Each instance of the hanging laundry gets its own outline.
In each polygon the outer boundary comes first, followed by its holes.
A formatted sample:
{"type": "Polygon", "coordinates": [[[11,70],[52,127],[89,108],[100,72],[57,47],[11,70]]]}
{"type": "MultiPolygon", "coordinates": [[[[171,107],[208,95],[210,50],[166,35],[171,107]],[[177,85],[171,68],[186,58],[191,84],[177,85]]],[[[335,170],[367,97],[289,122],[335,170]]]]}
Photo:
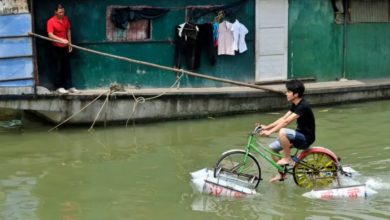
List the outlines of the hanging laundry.
{"type": "Polygon", "coordinates": [[[178,28],[178,33],[179,37],[184,37],[186,41],[188,37],[194,39],[196,39],[199,31],[198,25],[197,27],[195,24],[189,23],[182,23],[184,24],[180,24],[178,28]]]}
{"type": "Polygon", "coordinates": [[[195,63],[194,68],[196,69],[200,67],[201,54],[204,53],[206,54],[209,61],[211,65],[215,65],[216,61],[216,50],[213,43],[213,25],[210,23],[206,23],[202,24],[197,24],[198,28],[199,26],[199,31],[198,36],[196,40],[197,41],[195,59],[195,63]]]}
{"type": "Polygon", "coordinates": [[[233,26],[233,31],[234,45],[234,49],[235,51],[239,51],[239,53],[242,53],[246,51],[247,50],[247,46],[245,40],[245,36],[248,32],[248,29],[241,23],[236,19],[232,26],[233,26]]]}
{"type": "Polygon", "coordinates": [[[218,39],[219,35],[218,34],[219,24],[218,22],[214,22],[213,25],[213,38],[214,46],[217,47],[218,45],[218,39]]]}
{"type": "Polygon", "coordinates": [[[189,23],[185,23],[175,27],[176,32],[175,41],[175,67],[177,68],[181,68],[182,60],[184,59],[188,68],[188,69],[193,70],[195,69],[195,59],[197,42],[196,41],[198,35],[199,29],[195,24],[189,23]]]}
{"type": "Polygon", "coordinates": [[[193,70],[198,69],[200,66],[201,54],[204,53],[207,55],[211,65],[214,65],[216,61],[216,53],[215,49],[213,45],[213,28],[211,23],[200,24],[184,23],[176,27],[175,51],[175,67],[181,68],[182,60],[185,59],[186,65],[188,69],[193,70]]]}
{"type": "Polygon", "coordinates": [[[160,8],[152,8],[148,7],[142,8],[137,8],[135,9],[130,7],[126,7],[124,8],[113,8],[111,16],[111,20],[117,28],[124,29],[128,28],[127,27],[129,22],[144,19],[154,19],[159,17],[165,14],[170,11],[170,9],[160,8]]]}
{"type": "Polygon", "coordinates": [[[231,23],[227,21],[223,21],[223,22],[219,24],[218,35],[219,33],[218,42],[218,55],[235,55],[234,50],[234,44],[233,29],[232,23],[231,23]]]}

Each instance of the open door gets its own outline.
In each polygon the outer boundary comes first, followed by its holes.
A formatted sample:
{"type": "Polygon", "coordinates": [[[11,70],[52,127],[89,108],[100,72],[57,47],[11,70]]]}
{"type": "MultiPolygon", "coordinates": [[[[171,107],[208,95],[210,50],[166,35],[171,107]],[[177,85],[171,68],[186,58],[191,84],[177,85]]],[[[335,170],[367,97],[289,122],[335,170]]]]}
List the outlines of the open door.
{"type": "Polygon", "coordinates": [[[287,80],[288,36],[288,0],[257,0],[256,3],[256,73],[255,82],[263,82],[279,80],[287,80]]]}

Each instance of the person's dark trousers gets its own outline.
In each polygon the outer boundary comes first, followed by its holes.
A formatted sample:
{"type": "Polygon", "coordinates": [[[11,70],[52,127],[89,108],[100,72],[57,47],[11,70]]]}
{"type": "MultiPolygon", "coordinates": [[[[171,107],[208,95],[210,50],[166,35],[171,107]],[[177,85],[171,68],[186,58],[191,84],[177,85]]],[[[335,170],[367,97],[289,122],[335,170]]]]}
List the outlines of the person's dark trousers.
{"type": "Polygon", "coordinates": [[[68,47],[60,47],[52,45],[53,51],[53,55],[55,60],[54,63],[56,64],[55,71],[55,85],[56,89],[59,88],[63,88],[68,89],[72,87],[72,77],[70,69],[70,54],[68,51],[68,47]]]}

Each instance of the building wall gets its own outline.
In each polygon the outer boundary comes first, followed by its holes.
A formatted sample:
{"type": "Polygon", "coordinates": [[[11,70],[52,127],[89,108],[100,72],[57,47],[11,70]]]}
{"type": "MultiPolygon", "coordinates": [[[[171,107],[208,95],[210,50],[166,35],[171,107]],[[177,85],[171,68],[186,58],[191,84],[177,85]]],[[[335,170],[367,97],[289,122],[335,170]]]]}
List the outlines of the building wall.
{"type": "Polygon", "coordinates": [[[297,78],[314,77],[318,81],[336,80],[343,77],[350,79],[370,79],[390,77],[390,66],[388,61],[390,53],[390,22],[372,23],[361,23],[347,24],[346,31],[346,50],[345,59],[343,54],[344,40],[344,28],[342,24],[336,24],[334,20],[334,14],[331,0],[289,0],[289,65],[288,74],[289,78],[297,78]],[[344,73],[344,65],[345,67],[345,76],[344,73]]]}
{"type": "MultiPolygon", "coordinates": [[[[73,43],[80,46],[130,58],[172,67],[174,63],[174,45],[172,41],[174,37],[174,26],[182,23],[186,20],[184,7],[190,5],[194,6],[221,5],[232,3],[237,0],[203,0],[181,1],[162,0],[158,1],[148,0],[125,1],[121,0],[96,1],[92,0],[76,1],[65,0],[61,2],[65,5],[66,12],[72,23],[72,29],[73,43]],[[160,7],[167,7],[171,9],[167,14],[152,21],[152,29],[151,40],[142,42],[132,42],[118,43],[108,42],[106,36],[106,8],[111,5],[129,6],[146,5],[160,7]]],[[[75,50],[72,55],[71,63],[74,85],[79,88],[87,88],[106,87],[115,82],[129,86],[148,87],[170,87],[175,81],[176,77],[175,73],[160,70],[96,55],[81,51],[75,50]]],[[[235,16],[225,19],[233,22],[236,18],[249,29],[249,33],[246,37],[248,52],[234,56],[217,56],[217,65],[211,66],[205,56],[202,57],[201,66],[198,72],[213,76],[249,82],[254,82],[254,45],[255,1],[249,0],[235,16]]],[[[50,43],[42,40],[37,40],[37,47],[39,71],[41,85],[51,88],[54,77],[54,68],[50,53],[50,43]]],[[[35,32],[46,36],[46,22],[53,14],[56,2],[48,0],[34,1],[35,17],[35,32]]],[[[215,86],[224,86],[220,83],[191,77],[184,77],[181,82],[181,86],[186,87],[215,86]]]]}
{"type": "Polygon", "coordinates": [[[302,78],[313,77],[320,81],[334,80],[340,77],[342,72],[342,60],[343,38],[342,25],[335,24],[332,6],[330,0],[289,0],[289,44],[288,75],[289,78],[302,78]]]}
{"type": "MultiPolygon", "coordinates": [[[[336,80],[345,77],[349,79],[368,79],[389,77],[390,69],[388,61],[390,42],[390,22],[347,24],[346,49],[346,55],[343,54],[344,40],[344,28],[342,24],[335,24],[331,0],[289,0],[288,67],[288,78],[314,78],[318,81],[336,80]]],[[[128,1],[120,0],[111,0],[100,2],[91,0],[77,1],[63,0],[67,13],[72,23],[73,43],[80,46],[122,56],[172,67],[174,62],[174,46],[172,42],[174,38],[174,26],[185,21],[185,6],[194,6],[221,5],[236,2],[236,0],[211,0],[174,1],[164,0],[159,1],[147,0],[128,1]],[[107,7],[113,5],[131,6],[146,5],[171,8],[170,12],[152,22],[152,37],[150,41],[117,43],[108,42],[106,36],[106,13],[107,7]]],[[[112,83],[117,83],[144,88],[149,87],[170,87],[176,79],[175,73],[124,62],[76,50],[72,54],[72,70],[75,86],[81,88],[107,87],[112,83]]],[[[246,37],[248,52],[234,56],[217,56],[217,65],[211,66],[204,55],[201,61],[201,67],[197,72],[218,77],[247,82],[254,82],[255,74],[255,0],[248,0],[240,11],[233,17],[225,19],[233,21],[236,17],[249,29],[249,33],[246,37]]],[[[37,40],[37,47],[40,83],[44,86],[51,88],[54,77],[53,67],[50,52],[50,43],[42,40],[37,40]]],[[[48,0],[34,1],[35,33],[46,35],[46,20],[52,16],[55,3],[48,0]]],[[[224,84],[207,80],[184,76],[181,82],[181,87],[204,87],[225,86],[224,84]]]]}
{"type": "Polygon", "coordinates": [[[365,79],[386,78],[390,77],[390,64],[389,60],[390,54],[390,23],[383,22],[385,23],[378,23],[354,24],[348,25],[347,36],[348,36],[347,47],[347,51],[348,51],[346,59],[347,73],[347,78],[360,79],[365,79]]]}

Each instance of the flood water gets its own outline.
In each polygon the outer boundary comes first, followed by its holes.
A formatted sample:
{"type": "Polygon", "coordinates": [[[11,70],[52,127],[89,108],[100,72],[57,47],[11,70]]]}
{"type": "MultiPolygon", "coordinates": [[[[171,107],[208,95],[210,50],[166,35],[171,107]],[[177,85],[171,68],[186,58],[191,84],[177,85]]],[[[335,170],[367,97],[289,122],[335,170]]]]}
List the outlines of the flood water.
{"type": "MultiPolygon", "coordinates": [[[[367,184],[379,193],[366,198],[327,200],[314,200],[302,196],[307,190],[297,187],[291,176],[284,182],[273,184],[267,182],[274,174],[274,169],[264,162],[260,162],[262,169],[262,181],[254,198],[217,198],[192,191],[189,173],[206,167],[212,167],[222,152],[234,148],[242,148],[246,143],[247,135],[256,122],[268,123],[280,116],[280,112],[275,112],[181,121],[145,124],[127,128],[123,126],[96,127],[94,132],[88,132],[88,127],[72,128],[68,127],[49,133],[50,126],[31,122],[27,123],[23,126],[0,126],[0,219],[35,220],[47,220],[64,219],[68,220],[127,219],[308,219],[390,219],[390,214],[390,100],[325,107],[319,107],[314,109],[317,120],[317,140],[315,145],[326,146],[342,158],[343,164],[349,164],[360,173],[356,181],[367,184]]],[[[263,139],[266,144],[271,139],[263,139]]]]}

